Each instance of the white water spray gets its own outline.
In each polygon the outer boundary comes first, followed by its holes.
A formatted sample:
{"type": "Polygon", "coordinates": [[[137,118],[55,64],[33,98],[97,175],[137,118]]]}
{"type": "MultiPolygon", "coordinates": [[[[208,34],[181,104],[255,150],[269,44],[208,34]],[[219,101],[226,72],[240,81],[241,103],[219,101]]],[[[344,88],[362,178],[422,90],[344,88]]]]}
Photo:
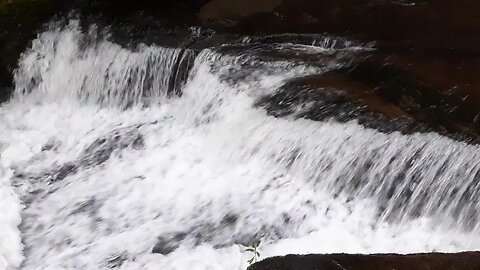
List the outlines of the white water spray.
{"type": "Polygon", "coordinates": [[[145,103],[159,103],[167,97],[169,91],[177,90],[176,72],[182,64],[191,60],[193,56],[192,52],[181,49],[169,49],[154,47],[140,46],[133,52],[107,41],[98,35],[93,27],[88,34],[82,34],[76,21],[71,21],[63,30],[55,29],[41,34],[39,38],[33,42],[32,49],[25,54],[15,75],[16,89],[15,93],[18,97],[33,96],[37,99],[56,101],[64,99],[75,99],[83,102],[114,106],[126,107],[131,105],[145,103]]]}
{"type": "MultiPolygon", "coordinates": [[[[327,70],[340,64],[330,57],[321,67],[309,67],[286,61],[259,63],[248,57],[224,56],[208,49],[200,53],[180,96],[166,95],[171,86],[166,80],[175,72],[174,63],[181,59],[180,50],[141,46],[133,52],[105,40],[82,46],[85,37],[74,23],[68,27],[43,33],[23,58],[16,74],[17,86],[15,98],[0,108],[2,168],[15,172],[9,179],[26,207],[22,212],[23,269],[245,269],[248,256],[242,249],[256,238],[262,238],[261,255],[270,256],[293,253],[340,252],[384,252],[459,251],[480,248],[478,233],[478,147],[450,140],[435,134],[386,134],[365,128],[355,123],[318,122],[291,118],[274,118],[254,105],[259,98],[275,91],[289,79],[327,70]]],[[[14,268],[21,261],[19,233],[16,229],[20,207],[16,197],[6,199],[14,205],[8,235],[17,242],[13,249],[1,247],[0,254],[14,268]]],[[[0,186],[1,192],[8,192],[10,186],[0,186]]]]}

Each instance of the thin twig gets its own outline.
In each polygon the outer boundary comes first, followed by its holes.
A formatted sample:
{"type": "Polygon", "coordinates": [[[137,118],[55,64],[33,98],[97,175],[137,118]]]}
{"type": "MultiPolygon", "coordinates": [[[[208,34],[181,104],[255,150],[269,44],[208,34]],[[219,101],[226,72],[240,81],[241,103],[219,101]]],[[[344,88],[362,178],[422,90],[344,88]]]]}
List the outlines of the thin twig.
{"type": "Polygon", "coordinates": [[[336,265],[337,266],[342,270],[348,270],[345,268],[341,265],[335,260],[332,260],[336,265]]]}

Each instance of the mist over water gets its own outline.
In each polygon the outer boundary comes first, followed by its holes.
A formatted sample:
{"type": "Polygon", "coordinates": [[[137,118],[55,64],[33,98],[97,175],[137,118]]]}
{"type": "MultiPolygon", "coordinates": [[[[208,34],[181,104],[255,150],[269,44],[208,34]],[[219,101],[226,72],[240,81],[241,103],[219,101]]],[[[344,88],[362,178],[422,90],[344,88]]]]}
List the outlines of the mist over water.
{"type": "MultiPolygon", "coordinates": [[[[0,107],[0,211],[8,213],[0,218],[0,265],[29,269],[246,269],[248,256],[243,250],[256,239],[262,239],[260,250],[263,257],[296,253],[324,253],[339,252],[366,253],[458,251],[479,249],[479,148],[432,133],[405,135],[395,132],[388,134],[365,128],[355,122],[313,121],[291,116],[273,117],[257,104],[261,98],[276,93],[288,80],[339,68],[348,63],[348,57],[371,47],[330,37],[308,44],[288,44],[275,41],[273,45],[261,46],[259,40],[247,39],[243,42],[199,51],[141,45],[135,49],[124,48],[93,33],[81,33],[76,20],[65,26],[52,29],[40,35],[22,58],[15,74],[16,86],[14,97],[0,107]],[[260,58],[255,50],[262,50],[316,54],[317,62],[311,63],[279,57],[260,58]],[[2,246],[3,238],[11,244],[2,246]]],[[[316,104],[303,104],[294,109],[299,112],[316,104]]]]}

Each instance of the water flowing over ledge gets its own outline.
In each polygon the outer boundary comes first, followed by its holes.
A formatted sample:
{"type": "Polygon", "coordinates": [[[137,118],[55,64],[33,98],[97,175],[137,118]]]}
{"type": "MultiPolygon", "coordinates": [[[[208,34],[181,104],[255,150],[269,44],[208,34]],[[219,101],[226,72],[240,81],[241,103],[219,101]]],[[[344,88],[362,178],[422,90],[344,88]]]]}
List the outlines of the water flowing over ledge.
{"type": "MultiPolygon", "coordinates": [[[[342,67],[359,48],[358,44],[343,42],[340,48],[323,41],[313,44],[276,44],[266,48],[274,52],[280,48],[294,52],[313,50],[321,56],[313,63],[257,55],[245,44],[247,51],[239,51],[235,44],[195,52],[151,46],[140,46],[135,50],[130,50],[94,35],[81,33],[73,21],[68,27],[50,30],[40,35],[23,57],[16,73],[16,90],[14,98],[0,108],[2,154],[0,161],[2,168],[14,171],[10,181],[26,208],[22,212],[21,234],[25,247],[22,268],[88,269],[109,268],[132,269],[235,269],[247,267],[243,246],[260,237],[263,241],[262,252],[264,256],[320,252],[400,252],[459,251],[480,248],[478,219],[479,195],[479,148],[431,133],[404,135],[398,132],[384,133],[362,127],[354,121],[340,123],[333,120],[313,121],[292,116],[273,117],[257,104],[259,100],[278,91],[289,80],[342,67]]],[[[21,253],[18,247],[9,258],[14,266],[19,264],[21,253]]],[[[17,225],[20,208],[16,207],[10,224],[17,225]]],[[[8,237],[18,238],[20,233],[12,229],[8,237]]],[[[314,104],[305,104],[294,109],[299,112],[314,104]]],[[[2,187],[2,191],[8,192],[10,186],[2,187]]]]}
{"type": "Polygon", "coordinates": [[[35,95],[45,96],[57,100],[64,98],[74,98],[84,102],[97,103],[105,105],[125,107],[146,102],[159,102],[167,97],[170,93],[179,92],[194,56],[192,51],[181,49],[166,49],[153,47],[141,46],[134,52],[129,51],[98,36],[93,26],[89,34],[81,34],[77,21],[72,20],[63,30],[56,28],[42,34],[34,43],[30,52],[25,54],[15,75],[16,89],[15,93],[18,97],[29,95],[33,90],[35,95]],[[69,67],[74,64],[74,68],[69,67]]]}

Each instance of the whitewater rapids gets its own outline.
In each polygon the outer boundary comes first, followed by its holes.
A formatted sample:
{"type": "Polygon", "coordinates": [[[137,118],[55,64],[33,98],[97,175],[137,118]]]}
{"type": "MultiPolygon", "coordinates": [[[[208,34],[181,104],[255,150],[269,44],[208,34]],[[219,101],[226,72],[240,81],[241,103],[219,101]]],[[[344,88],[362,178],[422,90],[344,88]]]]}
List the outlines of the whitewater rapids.
{"type": "MultiPolygon", "coordinates": [[[[55,27],[41,34],[23,56],[15,73],[16,87],[13,97],[0,108],[0,269],[245,269],[250,255],[243,250],[256,239],[262,239],[261,258],[292,253],[388,253],[479,250],[480,170],[480,149],[433,133],[405,135],[396,132],[388,134],[365,128],[355,122],[312,121],[291,116],[279,118],[268,115],[263,108],[256,105],[260,98],[274,93],[289,79],[327,71],[342,65],[342,59],[329,57],[323,65],[314,66],[282,60],[261,61],[252,56],[224,54],[214,48],[195,53],[188,50],[141,45],[133,50],[124,48],[103,38],[88,39],[94,33],[82,33],[75,20],[66,26],[55,27]],[[189,72],[182,80],[182,66],[189,72]]],[[[328,41],[310,45],[285,44],[292,50],[329,55],[337,49],[348,55],[362,49],[356,45],[332,46],[328,41]]]]}

